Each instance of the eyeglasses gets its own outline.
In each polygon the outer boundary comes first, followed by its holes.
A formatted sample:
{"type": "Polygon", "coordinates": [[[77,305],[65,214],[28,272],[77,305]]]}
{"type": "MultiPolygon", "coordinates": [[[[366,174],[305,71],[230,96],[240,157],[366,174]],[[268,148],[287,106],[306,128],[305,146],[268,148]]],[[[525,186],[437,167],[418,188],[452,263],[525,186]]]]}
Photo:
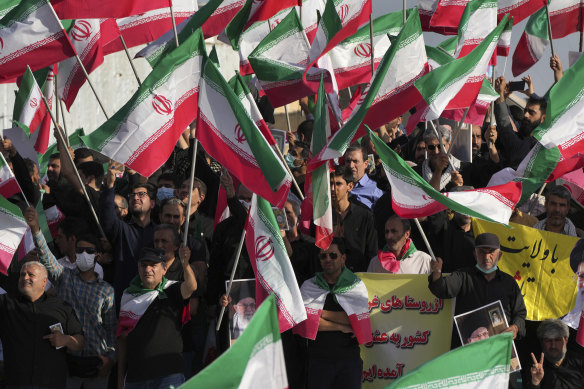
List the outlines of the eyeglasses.
{"type": "Polygon", "coordinates": [[[76,247],[76,253],[82,254],[81,253],[85,252],[89,254],[95,254],[97,250],[95,248],[91,247],[76,247]]]}
{"type": "Polygon", "coordinates": [[[333,252],[327,253],[329,252],[322,252],[324,253],[320,253],[319,256],[320,259],[323,260],[327,258],[327,256],[334,260],[335,259],[337,259],[338,255],[338,254],[333,252]]]}
{"type": "Polygon", "coordinates": [[[144,191],[140,192],[138,192],[130,193],[128,196],[130,199],[135,197],[137,196],[139,198],[143,198],[148,195],[148,192],[144,191]]]}
{"type": "Polygon", "coordinates": [[[439,150],[440,146],[441,145],[427,145],[426,148],[431,151],[435,151],[438,147],[439,150]]]}

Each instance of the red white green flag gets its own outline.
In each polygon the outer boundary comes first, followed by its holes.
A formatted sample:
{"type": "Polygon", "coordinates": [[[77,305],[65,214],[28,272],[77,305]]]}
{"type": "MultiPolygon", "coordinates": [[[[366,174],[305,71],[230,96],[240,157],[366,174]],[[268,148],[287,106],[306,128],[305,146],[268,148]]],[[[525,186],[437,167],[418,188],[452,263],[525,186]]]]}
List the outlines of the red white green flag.
{"type": "Polygon", "coordinates": [[[323,69],[313,68],[309,69],[309,75],[304,81],[303,76],[308,59],[309,47],[307,38],[303,30],[298,16],[295,9],[292,9],[284,19],[270,32],[248,56],[249,63],[256,75],[262,88],[275,108],[315,93],[318,89],[320,75],[325,74],[327,81],[327,91],[332,93],[332,87],[330,73],[323,69]]]}
{"type": "Polygon", "coordinates": [[[34,132],[40,125],[46,113],[45,107],[42,101],[42,92],[32,72],[28,66],[21,80],[20,86],[15,98],[15,103],[13,113],[13,117],[21,127],[24,126],[29,129],[28,133],[34,132]]]}
{"type": "Polygon", "coordinates": [[[125,0],[121,1],[117,0],[50,0],[60,19],[78,19],[101,18],[118,18],[140,14],[155,9],[169,7],[169,0],[150,0],[146,1],[140,0],[125,0]]]}
{"type": "MultiPolygon", "coordinates": [[[[469,108],[464,123],[474,124],[480,126],[484,123],[484,119],[491,102],[495,101],[499,96],[486,77],[483,81],[480,91],[474,103],[469,108]]],[[[445,110],[440,117],[454,120],[460,122],[463,118],[465,109],[457,109],[453,110],[445,110]]]]}
{"type": "Polygon", "coordinates": [[[34,71],[48,66],[75,55],[75,51],[59,20],[55,16],[51,7],[47,0],[22,0],[19,5],[6,14],[0,21],[0,80],[10,80],[23,74],[28,66],[34,71]]]}
{"type": "Polygon", "coordinates": [[[293,268],[289,258],[275,217],[271,206],[268,201],[254,194],[252,200],[246,225],[246,246],[256,279],[256,304],[260,304],[270,295],[274,295],[278,308],[278,315],[280,332],[283,332],[295,326],[306,319],[306,314],[293,268]]]}
{"type": "Polygon", "coordinates": [[[549,12],[553,39],[557,39],[565,37],[573,33],[578,32],[583,30],[583,22],[582,13],[584,9],[584,3],[580,0],[554,0],[549,2],[549,12]]]}
{"type": "Polygon", "coordinates": [[[451,209],[459,213],[489,221],[507,224],[515,207],[521,196],[521,184],[517,182],[511,182],[501,185],[460,192],[440,193],[418,174],[400,157],[370,130],[369,134],[381,161],[391,187],[393,210],[402,218],[415,218],[428,216],[447,209],[451,209]]]}
{"type": "Polygon", "coordinates": [[[277,207],[283,207],[291,187],[291,178],[282,163],[268,143],[260,128],[267,128],[243,80],[238,75],[234,89],[227,83],[215,65],[210,61],[206,61],[202,75],[200,89],[196,136],[205,150],[215,159],[224,166],[248,188],[277,207]]]}
{"type": "Polygon", "coordinates": [[[458,27],[463,13],[466,6],[471,0],[438,0],[435,10],[430,21],[430,26],[437,27],[458,27]]]}
{"type": "Polygon", "coordinates": [[[13,257],[28,227],[25,221],[21,211],[18,207],[7,200],[4,197],[0,196],[0,272],[6,274],[13,257]]]}
{"type": "MultiPolygon", "coordinates": [[[[319,58],[331,50],[341,42],[352,35],[356,33],[360,26],[368,22],[372,9],[371,0],[327,0],[325,8],[317,28],[316,35],[312,44],[309,55],[309,62],[307,70],[317,63],[319,58]]],[[[304,72],[306,78],[307,71],[304,72]]]]}
{"type": "Polygon", "coordinates": [[[100,127],[89,135],[82,137],[84,143],[89,147],[111,158],[148,177],[162,165],[171,153],[179,137],[187,126],[197,117],[197,99],[203,58],[206,54],[202,34],[199,30],[185,42],[166,56],[144,81],[139,89],[125,105],[100,127]]]}
{"type": "Polygon", "coordinates": [[[423,97],[428,106],[423,115],[427,121],[437,119],[445,109],[466,108],[474,102],[480,90],[490,60],[497,45],[500,36],[507,23],[506,17],[499,24],[472,52],[461,58],[452,61],[439,67],[416,81],[415,86],[423,97]]]}
{"type": "Polygon", "coordinates": [[[280,331],[279,331],[276,301],[274,297],[270,296],[259,307],[244,331],[234,344],[211,364],[182,385],[181,389],[253,389],[257,388],[268,389],[283,389],[288,388],[288,384],[280,331]]]}
{"type": "MultiPolygon", "coordinates": [[[[119,34],[118,28],[114,19],[77,19],[68,32],[70,39],[82,62],[86,70],[89,74],[103,63],[104,57],[102,48],[105,42],[109,42],[116,38],[119,34]]],[[[70,58],[59,63],[59,72],[57,76],[58,82],[58,97],[65,102],[66,107],[69,110],[75,99],[79,90],[85,82],[86,78],[76,58],[70,58]]]]}
{"type": "Polygon", "coordinates": [[[508,57],[510,49],[512,34],[512,28],[515,21],[510,17],[505,28],[501,34],[497,47],[496,54],[497,56],[508,57]]]}
{"type": "Polygon", "coordinates": [[[216,36],[222,32],[227,25],[245,4],[245,0],[219,0],[215,1],[211,0],[205,4],[205,6],[201,7],[201,11],[211,3],[219,3],[202,27],[205,38],[216,36]]]}
{"type": "MultiPolygon", "coordinates": [[[[153,42],[168,31],[173,29],[171,14],[168,4],[165,8],[156,9],[132,16],[117,19],[119,30],[128,48],[147,43],[153,42]]],[[[175,23],[179,24],[197,11],[198,7],[197,0],[172,0],[175,23]]],[[[104,54],[110,54],[124,49],[120,39],[115,39],[108,43],[104,48],[104,54]]]]}
{"type": "Polygon", "coordinates": [[[548,0],[498,0],[498,23],[507,14],[509,14],[509,18],[512,19],[516,25],[545,6],[548,0]]]}
{"type": "Polygon", "coordinates": [[[514,78],[530,69],[533,65],[539,61],[545,52],[549,42],[547,12],[545,8],[543,8],[531,16],[527,22],[525,29],[515,49],[512,59],[512,71],[514,78]]]}
{"type": "Polygon", "coordinates": [[[497,0],[471,0],[466,6],[461,18],[459,26],[458,42],[454,57],[460,58],[465,56],[475,48],[496,28],[497,22],[497,0]]]}
{"type": "MultiPolygon", "coordinates": [[[[35,143],[34,148],[38,153],[43,154],[46,152],[51,134],[52,119],[48,111],[53,109],[56,100],[55,97],[55,91],[54,84],[58,66],[56,65],[50,67],[47,75],[43,93],[49,106],[48,107],[41,101],[45,114],[38,130],[38,134],[35,143]]],[[[36,130],[31,129],[31,133],[36,130]]]]}
{"type": "Polygon", "coordinates": [[[376,128],[402,114],[415,105],[421,99],[413,83],[427,72],[428,66],[424,48],[424,42],[418,14],[415,10],[410,14],[405,25],[386,53],[377,69],[371,82],[367,85],[351,115],[343,127],[332,136],[325,147],[310,161],[308,167],[309,171],[321,165],[324,161],[340,157],[344,154],[349,144],[355,139],[364,135],[365,131],[363,123],[376,128]]]}
{"type": "Polygon", "coordinates": [[[301,18],[302,25],[311,45],[313,41],[316,33],[318,23],[318,14],[322,15],[326,4],[326,0],[303,0],[301,6],[297,8],[297,12],[298,11],[301,18]]]}
{"type": "Polygon", "coordinates": [[[450,27],[443,27],[435,26],[431,25],[431,21],[437,8],[439,0],[419,0],[418,3],[419,12],[422,29],[423,31],[434,32],[444,35],[457,35],[458,31],[458,23],[454,26],[450,27]]]}
{"type": "Polygon", "coordinates": [[[22,191],[21,190],[19,184],[7,163],[2,153],[0,153],[0,195],[4,197],[4,198],[8,198],[22,191]]]}

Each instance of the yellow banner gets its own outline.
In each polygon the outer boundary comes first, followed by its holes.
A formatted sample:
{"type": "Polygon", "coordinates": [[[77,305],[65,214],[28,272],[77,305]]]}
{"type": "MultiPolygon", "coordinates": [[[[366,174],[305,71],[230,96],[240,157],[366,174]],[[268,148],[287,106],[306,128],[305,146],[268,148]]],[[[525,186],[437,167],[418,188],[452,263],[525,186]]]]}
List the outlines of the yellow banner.
{"type": "Polygon", "coordinates": [[[437,298],[429,291],[427,275],[400,275],[392,274],[358,273],[368,289],[373,340],[371,344],[361,346],[361,356],[363,360],[363,388],[368,389],[383,388],[391,383],[397,378],[411,371],[420,365],[450,350],[452,323],[452,300],[442,300],[437,298]]]}
{"type": "Polygon", "coordinates": [[[499,224],[473,219],[473,229],[475,236],[481,233],[489,232],[497,235],[500,241],[503,254],[498,264],[500,269],[514,277],[521,289],[527,309],[527,319],[538,321],[550,318],[558,318],[566,314],[574,307],[576,299],[576,282],[573,277],[574,274],[569,263],[570,252],[579,238],[536,229],[513,223],[509,223],[511,229],[499,224]]]}

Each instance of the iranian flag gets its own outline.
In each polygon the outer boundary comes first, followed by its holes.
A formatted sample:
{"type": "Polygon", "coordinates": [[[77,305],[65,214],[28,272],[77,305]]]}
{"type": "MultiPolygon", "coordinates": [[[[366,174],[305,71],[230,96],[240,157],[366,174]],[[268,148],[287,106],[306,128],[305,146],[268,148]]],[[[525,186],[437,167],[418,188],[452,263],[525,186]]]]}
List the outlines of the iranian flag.
{"type": "Polygon", "coordinates": [[[281,337],[278,325],[277,305],[274,296],[269,296],[259,307],[253,316],[250,322],[242,334],[231,347],[211,364],[181,386],[182,389],[196,389],[200,388],[213,389],[250,389],[254,388],[271,389],[283,389],[288,387],[281,337]]]}
{"type": "Polygon", "coordinates": [[[290,191],[291,179],[284,166],[271,147],[262,132],[269,131],[243,80],[238,75],[234,88],[227,83],[215,65],[210,61],[206,61],[203,71],[200,89],[196,136],[205,150],[215,159],[224,166],[248,188],[274,205],[282,208],[290,191]]]}
{"type": "MultiPolygon", "coordinates": [[[[372,76],[371,63],[371,58],[372,48],[370,40],[370,28],[368,24],[359,29],[355,34],[344,40],[328,52],[332,64],[339,89],[343,89],[358,84],[370,82],[372,76]]],[[[375,68],[379,65],[384,55],[391,45],[388,35],[397,36],[403,25],[403,12],[400,11],[384,15],[373,20],[373,46],[374,62],[375,68]]]]}
{"type": "Polygon", "coordinates": [[[547,14],[546,8],[543,8],[531,16],[527,22],[525,29],[515,49],[512,59],[512,71],[514,78],[525,72],[538,62],[544,54],[549,42],[547,14]]]}
{"type": "Polygon", "coordinates": [[[202,35],[200,30],[180,46],[166,56],[144,81],[139,89],[125,105],[100,127],[89,135],[81,138],[87,146],[123,164],[147,177],[157,170],[167,159],[185,128],[196,118],[200,76],[205,49],[202,35]]]}
{"type": "MultiPolygon", "coordinates": [[[[315,236],[315,245],[322,249],[328,249],[333,238],[333,227],[331,197],[330,178],[330,162],[326,161],[325,163],[306,175],[310,177],[313,208],[313,219],[316,227],[315,236]]],[[[318,90],[311,149],[312,155],[317,155],[326,145],[327,141],[331,134],[329,111],[326,106],[323,79],[318,90]]]]}
{"type": "Polygon", "coordinates": [[[474,102],[480,90],[490,60],[497,45],[500,36],[507,23],[506,17],[501,22],[473,51],[462,58],[457,59],[441,66],[415,81],[415,85],[429,107],[424,112],[425,120],[433,120],[438,118],[445,109],[466,108],[474,102]]]}
{"type": "Polygon", "coordinates": [[[316,34],[318,23],[319,13],[321,16],[323,12],[326,5],[326,0],[302,0],[302,5],[296,8],[301,18],[302,25],[311,45],[316,34]]]}
{"type": "MultiPolygon", "coordinates": [[[[116,19],[119,29],[128,48],[146,43],[153,42],[168,31],[173,29],[171,13],[167,3],[166,8],[155,9],[147,12],[132,16],[116,19]]],[[[175,23],[179,24],[197,11],[198,7],[197,0],[172,0],[175,23]]],[[[107,44],[103,49],[105,55],[120,51],[124,49],[120,39],[115,39],[107,44]]]]}
{"type": "Polygon", "coordinates": [[[268,21],[282,10],[293,7],[299,4],[299,0],[264,0],[260,1],[254,0],[246,0],[246,2],[225,28],[225,33],[231,44],[234,50],[238,50],[241,36],[246,30],[256,23],[268,21]]]}
{"type": "Polygon", "coordinates": [[[341,157],[353,139],[359,138],[365,134],[363,123],[375,128],[399,116],[411,108],[419,101],[420,97],[413,83],[427,72],[428,66],[425,54],[424,43],[418,13],[414,11],[410,14],[405,25],[385,55],[377,69],[371,82],[367,85],[351,115],[345,125],[331,137],[327,144],[309,163],[308,167],[309,171],[321,165],[324,161],[341,157]]]}
{"type": "Polygon", "coordinates": [[[306,314],[293,268],[289,258],[275,217],[271,206],[268,201],[254,194],[252,200],[246,225],[246,246],[256,279],[256,304],[260,304],[270,295],[274,295],[278,308],[278,316],[280,332],[284,332],[306,319],[306,314]]]}
{"type": "Polygon", "coordinates": [[[29,134],[37,129],[41,123],[46,113],[45,107],[42,101],[42,92],[30,68],[28,65],[22,79],[19,89],[16,95],[13,113],[13,118],[22,126],[26,126],[29,130],[29,134]]]}
{"type": "MultiPolygon", "coordinates": [[[[48,108],[43,101],[40,102],[43,106],[45,113],[38,131],[37,138],[35,142],[34,148],[39,154],[43,154],[46,152],[51,134],[51,130],[52,120],[48,110],[52,110],[55,102],[55,91],[54,84],[58,66],[56,65],[50,67],[47,75],[43,93],[48,103],[48,108]]],[[[31,129],[31,133],[36,130],[31,129]]]]}
{"type": "Polygon", "coordinates": [[[60,22],[56,17],[50,5],[47,0],[22,0],[19,5],[6,14],[0,21],[0,80],[9,80],[21,75],[25,72],[28,66],[34,71],[48,66],[75,55],[75,51],[69,39],[60,22]]]}
{"type": "Polygon", "coordinates": [[[435,10],[430,21],[430,26],[437,27],[458,27],[466,6],[471,0],[438,0],[435,10]]]}
{"type": "Polygon", "coordinates": [[[371,0],[341,0],[336,2],[333,0],[327,0],[325,8],[317,28],[316,34],[309,53],[309,62],[304,77],[306,77],[308,69],[318,62],[319,58],[331,50],[345,39],[356,33],[359,28],[368,21],[372,11],[371,0]]]}
{"type": "Polygon", "coordinates": [[[222,32],[227,25],[245,4],[245,0],[210,0],[200,10],[199,12],[212,3],[217,5],[212,13],[202,27],[205,38],[216,36],[222,32]]]}
{"type": "MultiPolygon", "coordinates": [[[[176,26],[179,43],[183,42],[198,29],[202,27],[204,38],[208,38],[218,34],[210,35],[208,32],[209,21],[216,12],[227,5],[237,5],[232,1],[210,0],[193,15],[176,26]]],[[[135,56],[135,58],[145,58],[153,68],[164,56],[174,49],[176,45],[173,28],[140,51],[135,56]]],[[[213,24],[213,28],[218,26],[213,24]]]]}
{"type": "Polygon", "coordinates": [[[458,25],[451,27],[440,27],[431,25],[431,21],[437,8],[439,0],[419,0],[418,3],[419,12],[422,29],[424,31],[433,32],[438,33],[444,35],[458,35],[458,25]]]}
{"type": "Polygon", "coordinates": [[[64,19],[104,18],[120,18],[139,14],[156,9],[169,7],[169,0],[149,0],[147,1],[141,0],[50,0],[59,18],[64,19]]]}
{"type": "Polygon", "coordinates": [[[517,182],[510,182],[503,185],[458,192],[450,192],[443,194],[434,189],[431,185],[418,174],[400,157],[370,130],[369,134],[381,161],[387,177],[391,185],[391,189],[393,209],[400,217],[408,219],[428,216],[447,209],[453,210],[459,213],[489,221],[507,224],[517,203],[521,196],[521,184],[517,182]]]}
{"type": "Polygon", "coordinates": [[[0,272],[6,274],[13,257],[28,227],[25,221],[21,211],[18,206],[14,205],[3,197],[0,196],[0,272]]]}
{"type": "Polygon", "coordinates": [[[475,388],[506,389],[509,384],[510,362],[513,345],[512,334],[508,333],[503,333],[450,351],[422,365],[401,377],[389,385],[386,389],[409,388],[424,388],[422,387],[468,389],[475,388]]]}
{"type": "MultiPolygon", "coordinates": [[[[118,27],[114,19],[77,19],[69,30],[69,36],[86,70],[89,74],[103,63],[104,57],[102,48],[106,42],[110,42],[119,35],[118,27]]],[[[59,65],[59,72],[57,76],[58,86],[58,97],[65,102],[66,107],[69,110],[86,79],[79,63],[74,57],[63,61],[59,65]]]]}
{"type": "Polygon", "coordinates": [[[536,12],[547,4],[547,0],[498,0],[498,22],[508,13],[510,18],[512,18],[515,24],[517,24],[536,12]]]}
{"type": "Polygon", "coordinates": [[[459,28],[458,41],[457,47],[455,53],[455,58],[460,58],[466,56],[484,40],[497,26],[497,4],[496,0],[472,0],[467,4],[460,20],[459,28]]]}
{"type": "Polygon", "coordinates": [[[318,90],[320,75],[325,74],[327,82],[327,92],[332,92],[331,74],[324,69],[314,68],[309,69],[309,75],[304,81],[303,76],[308,60],[309,44],[295,9],[292,9],[288,14],[259,44],[248,56],[249,63],[256,75],[262,88],[273,106],[278,107],[296,101],[305,96],[314,94],[318,90]]]}
{"type": "MultiPolygon", "coordinates": [[[[486,77],[483,81],[480,91],[474,103],[470,106],[464,122],[465,123],[481,126],[483,125],[485,116],[488,110],[490,103],[496,100],[499,96],[486,77]]],[[[460,122],[464,114],[465,109],[445,110],[440,117],[454,120],[460,122]]]]}
{"type": "Polygon", "coordinates": [[[512,35],[512,28],[515,21],[510,17],[505,28],[501,34],[497,47],[496,54],[497,56],[508,57],[509,55],[511,41],[512,35]]]}
{"type": "Polygon", "coordinates": [[[4,197],[4,198],[8,198],[20,192],[21,192],[20,186],[8,164],[5,159],[2,153],[0,153],[0,195],[4,197]]]}
{"type": "Polygon", "coordinates": [[[562,38],[576,32],[582,31],[583,27],[582,15],[584,4],[581,0],[554,0],[549,2],[549,8],[552,36],[555,39],[562,38]]]}

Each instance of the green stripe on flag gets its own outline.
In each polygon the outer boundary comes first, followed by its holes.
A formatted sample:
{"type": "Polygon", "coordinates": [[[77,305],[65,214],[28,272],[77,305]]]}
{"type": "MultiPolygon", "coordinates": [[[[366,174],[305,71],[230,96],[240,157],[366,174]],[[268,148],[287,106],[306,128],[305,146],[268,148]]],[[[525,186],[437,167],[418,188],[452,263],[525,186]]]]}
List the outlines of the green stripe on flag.
{"type": "MultiPolygon", "coordinates": [[[[13,113],[13,120],[18,121],[25,106],[29,101],[31,94],[34,92],[36,85],[35,86],[36,81],[34,76],[32,72],[28,66],[27,67],[22,77],[22,80],[18,92],[16,93],[14,106],[13,113]]],[[[26,134],[30,136],[30,129],[25,125],[18,123],[20,127],[24,129],[26,134]]],[[[42,104],[41,102],[38,103],[42,104]]]]}
{"type": "MultiPolygon", "coordinates": [[[[397,11],[384,15],[373,20],[373,37],[381,36],[386,34],[393,35],[397,35],[403,26],[403,11],[397,11]]],[[[370,30],[369,23],[359,29],[356,33],[342,41],[340,45],[350,44],[370,40],[370,30]]],[[[406,15],[409,17],[413,9],[407,9],[406,15]]]]}
{"type": "Polygon", "coordinates": [[[0,196],[0,214],[6,215],[25,223],[25,220],[19,207],[6,199],[2,196],[0,196]]]}
{"type": "Polygon", "coordinates": [[[542,39],[549,39],[548,28],[547,11],[545,6],[531,16],[530,17],[525,28],[525,33],[534,36],[538,37],[542,39]]]}

